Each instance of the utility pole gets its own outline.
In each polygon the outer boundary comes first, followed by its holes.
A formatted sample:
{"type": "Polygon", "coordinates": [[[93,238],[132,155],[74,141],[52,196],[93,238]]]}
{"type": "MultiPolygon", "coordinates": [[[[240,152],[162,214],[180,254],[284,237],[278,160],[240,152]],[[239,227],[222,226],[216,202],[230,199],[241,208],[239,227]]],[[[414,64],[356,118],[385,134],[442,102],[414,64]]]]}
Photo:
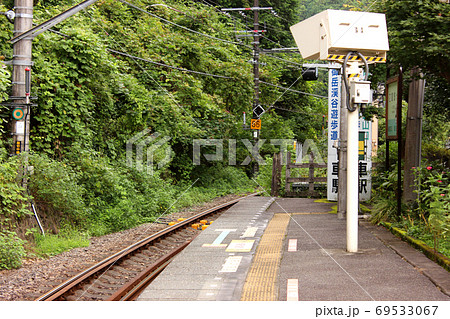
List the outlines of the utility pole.
{"type": "MultiPolygon", "coordinates": [[[[260,51],[259,43],[260,45],[259,38],[259,11],[255,9],[254,14],[254,22],[253,53],[254,78],[254,93],[253,112],[252,119],[259,119],[258,111],[260,106],[259,99],[259,95],[260,91],[259,86],[259,57],[260,51]]],[[[253,135],[254,133],[254,141],[255,145],[259,142],[259,130],[254,130],[253,135]]],[[[259,165],[255,160],[254,167],[254,171],[253,173],[255,177],[258,175],[259,169],[259,165]]],[[[254,8],[259,7],[259,0],[254,0],[254,8]]]]}
{"type": "MultiPolygon", "coordinates": [[[[32,40],[38,35],[82,10],[99,0],[86,0],[60,14],[35,27],[32,26],[33,14],[33,0],[15,0],[14,3],[15,14],[8,12],[4,14],[10,19],[15,16],[14,27],[14,36],[10,41],[13,45],[13,60],[6,63],[13,65],[12,84],[12,94],[10,99],[13,103],[7,105],[13,108],[12,114],[13,118],[11,128],[13,139],[13,144],[12,155],[19,155],[20,153],[29,151],[30,114],[31,84],[32,52],[32,40]]],[[[18,174],[22,176],[22,186],[27,187],[26,175],[28,164],[25,159],[24,170],[18,174]]]]}
{"type": "Polygon", "coordinates": [[[344,84],[344,76],[348,76],[345,74],[341,74],[342,78],[341,93],[340,116],[340,124],[338,156],[339,160],[338,192],[339,193],[338,200],[338,213],[337,215],[338,219],[346,219],[347,188],[347,91],[344,84]]]}
{"type": "MultiPolygon", "coordinates": [[[[237,31],[243,33],[247,33],[251,32],[253,37],[253,58],[250,62],[253,64],[254,78],[254,94],[252,118],[252,123],[251,128],[253,131],[254,145],[256,146],[259,142],[259,135],[261,124],[260,116],[265,112],[264,108],[260,104],[260,90],[259,69],[260,61],[259,63],[260,51],[260,38],[261,34],[267,30],[259,30],[259,10],[272,10],[272,7],[259,7],[259,0],[254,0],[253,7],[249,8],[225,8],[220,10],[225,11],[253,11],[254,16],[253,23],[253,30],[237,31]]],[[[254,164],[254,176],[258,175],[259,167],[256,161],[254,164]]]]}
{"type": "MultiPolygon", "coordinates": [[[[12,63],[13,67],[12,82],[12,94],[10,98],[13,103],[13,118],[12,125],[13,147],[13,154],[17,155],[23,152],[29,152],[30,112],[30,75],[32,64],[32,38],[25,38],[13,44],[13,58],[12,63]]],[[[32,28],[33,12],[33,0],[14,0],[15,8],[14,37],[32,28]]],[[[25,161],[23,174],[22,178],[23,186],[26,187],[26,180],[25,176],[28,163],[25,161]]]]}

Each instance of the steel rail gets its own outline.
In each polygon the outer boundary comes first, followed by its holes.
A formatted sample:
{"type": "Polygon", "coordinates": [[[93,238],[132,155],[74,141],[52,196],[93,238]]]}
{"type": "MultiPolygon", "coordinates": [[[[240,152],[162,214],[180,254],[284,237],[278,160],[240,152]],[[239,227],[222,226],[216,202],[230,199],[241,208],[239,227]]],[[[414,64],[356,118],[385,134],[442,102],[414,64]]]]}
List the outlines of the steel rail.
{"type": "Polygon", "coordinates": [[[110,297],[106,301],[126,301],[135,300],[140,294],[168,265],[180,252],[190,244],[191,240],[189,240],[169,253],[159,259],[154,263],[126,284],[110,297]]]}
{"type": "Polygon", "coordinates": [[[135,243],[92,266],[71,278],[38,298],[34,301],[50,301],[54,300],[85,280],[95,274],[105,269],[105,270],[111,265],[115,263],[119,260],[146,245],[163,237],[168,234],[189,224],[207,215],[219,210],[233,205],[243,199],[261,194],[259,192],[240,198],[231,201],[204,211],[174,225],[168,227],[146,238],[135,243]]]}

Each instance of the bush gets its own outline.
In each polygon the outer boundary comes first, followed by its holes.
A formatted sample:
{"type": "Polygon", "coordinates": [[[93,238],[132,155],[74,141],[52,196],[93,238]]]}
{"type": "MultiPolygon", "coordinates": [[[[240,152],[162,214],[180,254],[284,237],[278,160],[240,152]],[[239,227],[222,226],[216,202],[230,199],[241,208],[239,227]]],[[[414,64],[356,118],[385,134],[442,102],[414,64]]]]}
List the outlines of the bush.
{"type": "Polygon", "coordinates": [[[16,232],[6,231],[2,231],[0,234],[0,269],[8,269],[17,268],[21,267],[22,263],[22,258],[26,255],[24,247],[24,241],[17,237],[16,232]]]}
{"type": "Polygon", "coordinates": [[[221,196],[235,192],[245,192],[254,190],[257,186],[255,182],[249,179],[245,173],[240,169],[236,167],[230,166],[215,165],[215,166],[204,168],[201,173],[199,181],[195,186],[204,188],[215,191],[215,196],[221,196]]]}
{"type": "MultiPolygon", "coordinates": [[[[21,164],[21,157],[15,157],[4,161],[0,156],[0,226],[4,229],[11,229],[19,219],[24,217],[31,212],[27,209],[29,197],[24,192],[24,190],[16,181],[19,168],[21,164]]],[[[0,145],[0,154],[2,150],[2,145],[0,145]]]]}
{"type": "Polygon", "coordinates": [[[417,207],[418,214],[424,221],[429,230],[433,236],[435,249],[439,249],[439,240],[448,240],[450,233],[450,195],[450,185],[448,176],[443,167],[429,164],[415,169],[416,181],[416,186],[418,195],[417,199],[418,209],[417,207]]]}
{"type": "Polygon", "coordinates": [[[39,233],[35,233],[36,253],[37,251],[38,255],[49,256],[55,255],[72,249],[78,247],[87,247],[90,243],[88,239],[86,234],[77,232],[73,230],[72,231],[61,233],[57,235],[51,234],[47,234],[44,236],[39,233]]]}
{"type": "MultiPolygon", "coordinates": [[[[429,143],[424,143],[422,150],[422,156],[425,158],[429,161],[435,161],[440,162],[443,166],[447,168],[447,169],[450,168],[450,149],[439,147],[429,143]]],[[[439,127],[439,124],[435,126],[439,127]]]]}
{"type": "Polygon", "coordinates": [[[76,172],[77,183],[83,187],[83,198],[88,214],[87,227],[91,233],[97,236],[133,227],[152,217],[164,212],[174,200],[175,189],[170,183],[161,179],[157,173],[150,175],[125,166],[125,162],[113,161],[92,151],[74,149],[68,156],[68,163],[76,172]]]}
{"type": "Polygon", "coordinates": [[[74,222],[81,223],[86,217],[88,212],[83,199],[85,192],[83,186],[78,183],[76,173],[70,166],[63,162],[56,161],[43,154],[33,154],[29,156],[30,164],[34,166],[34,173],[30,176],[29,183],[29,188],[35,200],[42,207],[47,210],[59,212],[65,218],[74,222]]]}
{"type": "Polygon", "coordinates": [[[397,201],[396,197],[397,191],[397,173],[395,170],[389,171],[385,171],[381,168],[373,169],[372,190],[373,194],[372,199],[372,203],[374,204],[371,218],[372,222],[377,223],[384,221],[396,221],[400,218],[397,213],[397,201]]]}

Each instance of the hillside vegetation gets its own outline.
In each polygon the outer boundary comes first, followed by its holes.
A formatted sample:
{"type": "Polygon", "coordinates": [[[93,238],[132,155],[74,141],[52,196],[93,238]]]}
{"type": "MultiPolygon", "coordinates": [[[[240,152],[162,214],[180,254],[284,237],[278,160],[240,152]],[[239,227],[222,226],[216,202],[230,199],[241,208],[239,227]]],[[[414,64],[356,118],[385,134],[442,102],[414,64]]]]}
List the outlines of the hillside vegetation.
{"type": "MultiPolygon", "coordinates": [[[[28,178],[29,194],[24,194],[16,179],[16,173],[26,158],[8,156],[10,149],[9,124],[11,119],[8,108],[1,109],[0,180],[1,193],[0,216],[3,242],[14,242],[16,246],[4,246],[0,254],[6,255],[21,243],[17,236],[32,243],[39,230],[30,215],[29,200],[34,201],[47,231],[63,237],[82,232],[88,236],[118,231],[149,221],[180,208],[227,194],[253,191],[258,185],[251,179],[252,165],[239,166],[250,153],[240,139],[252,139],[250,131],[242,129],[242,113],[251,114],[253,95],[253,75],[250,39],[236,45],[235,28],[245,28],[245,24],[218,12],[215,8],[194,2],[170,1],[165,3],[178,11],[162,6],[152,6],[158,1],[131,1],[148,14],[118,1],[103,0],[52,28],[58,33],[47,31],[33,41],[32,95],[37,97],[37,106],[32,108],[30,165],[35,168],[28,178]],[[144,155],[142,167],[136,167],[136,145],[133,146],[132,167],[126,157],[127,142],[137,135],[150,136],[155,133],[166,142],[154,153],[152,172],[148,172],[144,155]],[[224,139],[224,157],[217,161],[200,160],[202,165],[193,165],[193,139],[224,139]],[[228,139],[236,140],[236,166],[228,166],[228,139]]],[[[322,120],[301,122],[302,115],[282,121],[280,116],[272,109],[264,115],[262,133],[265,139],[302,137],[315,138],[322,120]]],[[[300,76],[302,68],[287,61],[302,62],[298,55],[280,55],[286,62],[263,56],[261,60],[267,64],[261,71],[261,79],[274,84],[286,85],[300,76]]],[[[37,1],[34,16],[37,24],[58,14],[79,1],[37,1]]],[[[319,99],[286,93],[279,101],[290,105],[293,99],[305,107],[305,112],[325,114],[325,103],[319,99]]],[[[12,58],[10,40],[13,26],[0,16],[0,50],[7,61],[12,58]]],[[[0,70],[0,97],[4,102],[9,95],[11,70],[4,65],[0,70]]],[[[262,103],[269,105],[279,97],[281,90],[265,85],[262,89],[262,103]]],[[[299,82],[291,88],[313,93],[320,84],[299,82]]],[[[270,154],[276,149],[268,143],[260,154],[270,154]]],[[[5,261],[0,267],[12,267],[18,265],[5,261]]],[[[214,148],[202,147],[202,153],[211,153],[214,148]]],[[[0,10],[6,11],[7,2],[0,10]]]]}
{"type": "MultiPolygon", "coordinates": [[[[253,179],[253,163],[243,165],[250,154],[248,143],[254,144],[252,131],[243,128],[243,112],[247,113],[245,125],[250,126],[254,90],[251,37],[239,38],[236,31],[253,30],[252,13],[226,15],[219,9],[223,7],[246,7],[254,5],[250,0],[165,1],[151,0],[101,0],[38,36],[33,42],[32,94],[37,105],[31,108],[30,154],[11,157],[11,109],[0,105],[0,268],[18,267],[25,254],[40,253],[46,244],[31,213],[30,202],[34,202],[49,239],[58,241],[60,246],[47,254],[56,253],[77,245],[87,245],[89,237],[118,231],[151,221],[178,209],[228,194],[250,192],[259,187],[269,188],[271,165],[261,165],[258,179],[253,179]],[[209,161],[202,154],[215,154],[216,147],[201,145],[201,157],[193,158],[195,140],[206,140],[223,146],[223,156],[209,161]],[[28,175],[28,192],[24,191],[17,179],[17,174],[26,161],[33,168],[28,175]],[[143,152],[140,161],[139,147],[143,152]]],[[[269,139],[295,139],[301,143],[307,139],[313,140],[325,156],[327,136],[322,133],[323,117],[327,112],[327,91],[327,74],[322,70],[318,81],[304,82],[301,76],[303,61],[298,52],[270,53],[260,55],[260,78],[261,104],[267,111],[262,117],[261,139],[266,140],[259,153],[270,164],[270,155],[280,150],[269,139]]],[[[412,0],[374,2],[370,0],[268,0],[259,2],[263,6],[273,6],[275,12],[261,12],[260,21],[268,31],[261,40],[261,48],[268,49],[296,46],[288,27],[325,9],[357,10],[386,12],[392,38],[403,30],[429,30],[422,28],[404,28],[402,21],[412,24],[415,18],[414,13],[405,13],[412,0]]],[[[431,86],[426,99],[425,113],[432,121],[425,122],[424,138],[429,144],[425,149],[441,163],[448,131],[448,81],[432,67],[427,74],[431,86]]],[[[35,0],[34,23],[41,23],[77,4],[80,0],[35,0]]],[[[430,29],[435,36],[432,49],[420,51],[421,55],[443,53],[447,37],[441,35],[438,12],[442,7],[438,0],[426,0],[431,23],[436,29],[430,29]]],[[[0,15],[0,60],[11,61],[13,25],[0,15]]],[[[0,63],[0,102],[7,102],[11,89],[11,67],[0,63]]],[[[402,55],[402,37],[390,43],[396,55],[390,60],[410,66],[402,55]]],[[[382,65],[370,69],[374,87],[385,80],[386,68],[382,65]]],[[[13,8],[14,0],[0,1],[0,12],[13,8]]],[[[449,17],[444,9],[442,17],[449,17]]]]}

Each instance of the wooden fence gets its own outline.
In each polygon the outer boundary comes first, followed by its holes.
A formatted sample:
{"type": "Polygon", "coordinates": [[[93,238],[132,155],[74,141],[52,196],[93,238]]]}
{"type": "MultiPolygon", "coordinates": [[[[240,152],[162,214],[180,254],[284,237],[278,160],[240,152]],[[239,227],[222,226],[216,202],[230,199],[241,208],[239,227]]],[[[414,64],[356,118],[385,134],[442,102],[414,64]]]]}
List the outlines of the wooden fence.
{"type": "MultiPolygon", "coordinates": [[[[316,177],[314,172],[316,168],[326,168],[327,164],[322,164],[314,163],[314,157],[311,153],[309,163],[300,164],[292,163],[291,160],[291,153],[286,151],[286,173],[285,196],[288,197],[320,197],[322,192],[317,188],[324,187],[326,193],[326,187],[327,177],[316,177]],[[309,168],[309,172],[307,177],[291,177],[291,169],[309,168]],[[301,190],[305,188],[308,190],[301,190]]],[[[271,196],[279,196],[279,191],[281,182],[282,160],[281,152],[273,155],[272,188],[271,196]]]]}

